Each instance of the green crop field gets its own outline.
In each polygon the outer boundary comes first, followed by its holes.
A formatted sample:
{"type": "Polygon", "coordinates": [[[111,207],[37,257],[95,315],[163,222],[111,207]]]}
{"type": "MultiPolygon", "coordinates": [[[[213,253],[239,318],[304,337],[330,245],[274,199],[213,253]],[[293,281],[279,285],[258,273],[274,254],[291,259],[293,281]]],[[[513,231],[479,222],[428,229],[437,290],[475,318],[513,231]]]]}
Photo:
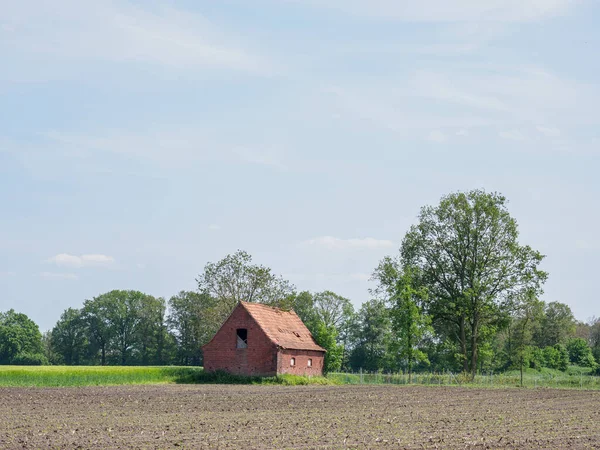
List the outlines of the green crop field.
{"type": "MultiPolygon", "coordinates": [[[[305,385],[311,384],[328,385],[358,384],[433,385],[455,385],[479,387],[513,387],[520,386],[520,376],[517,371],[495,374],[478,375],[473,382],[459,374],[445,373],[440,374],[424,373],[413,374],[410,380],[407,374],[359,373],[332,373],[325,377],[308,377],[288,375],[273,377],[243,377],[222,373],[210,374],[204,372],[202,367],[152,366],[0,366],[0,387],[40,387],[95,386],[172,383],[178,384],[256,384],[305,385]]],[[[589,369],[573,366],[566,372],[547,369],[540,371],[530,370],[525,373],[524,386],[530,388],[555,388],[600,389],[600,377],[591,375],[589,369]]]]}
{"type": "Polygon", "coordinates": [[[203,370],[197,367],[154,367],[132,366],[128,367],[116,366],[0,366],[0,386],[7,387],[13,386],[30,387],[79,386],[104,385],[147,384],[184,382],[193,378],[203,370]]]}

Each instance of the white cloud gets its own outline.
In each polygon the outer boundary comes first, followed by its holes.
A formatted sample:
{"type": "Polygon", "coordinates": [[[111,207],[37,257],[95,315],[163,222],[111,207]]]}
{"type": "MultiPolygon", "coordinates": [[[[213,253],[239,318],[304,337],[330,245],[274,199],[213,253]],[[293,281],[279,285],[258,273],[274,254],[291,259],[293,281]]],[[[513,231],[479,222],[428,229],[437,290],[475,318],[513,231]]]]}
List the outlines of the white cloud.
{"type": "Polygon", "coordinates": [[[212,231],[217,231],[221,229],[221,227],[217,224],[212,224],[208,226],[208,229],[212,231]]]}
{"type": "Polygon", "coordinates": [[[439,143],[443,143],[447,141],[447,136],[442,132],[438,130],[432,130],[427,137],[427,140],[433,142],[439,143]]]}
{"type": "Polygon", "coordinates": [[[381,240],[368,237],[366,238],[359,238],[343,239],[330,236],[323,236],[304,241],[303,244],[309,246],[321,247],[330,250],[366,249],[368,250],[388,248],[393,248],[395,245],[391,240],[381,240]]]}
{"type": "MultiPolygon", "coordinates": [[[[425,22],[450,22],[471,21],[494,22],[518,22],[531,21],[564,14],[571,7],[578,3],[579,0],[429,0],[421,2],[410,0],[307,0],[310,5],[342,11],[353,15],[380,18],[389,20],[425,22]]],[[[304,0],[303,4],[308,3],[304,0]]]]}
{"type": "Polygon", "coordinates": [[[147,3],[134,4],[124,0],[93,2],[73,0],[47,1],[23,0],[2,5],[3,39],[8,49],[18,55],[31,55],[36,58],[47,57],[47,65],[75,61],[83,64],[87,61],[105,61],[121,63],[150,63],[178,69],[201,68],[222,68],[254,73],[265,73],[270,71],[268,63],[244,48],[242,39],[231,38],[199,14],[170,7],[147,3]]]}
{"type": "Polygon", "coordinates": [[[72,273],[61,273],[47,272],[43,272],[39,274],[41,278],[49,280],[55,279],[74,280],[78,279],[78,276],[72,273]]]}
{"type": "Polygon", "coordinates": [[[281,170],[285,170],[288,168],[282,159],[282,155],[278,151],[266,149],[261,149],[242,147],[238,147],[233,151],[237,158],[243,162],[248,163],[267,166],[281,170]]]}
{"type": "Polygon", "coordinates": [[[469,135],[469,131],[465,129],[460,129],[462,130],[459,130],[455,133],[457,137],[458,136],[465,137],[469,135]]]}
{"type": "Polygon", "coordinates": [[[504,139],[516,141],[524,141],[527,139],[526,138],[520,131],[516,130],[505,130],[507,131],[502,131],[498,133],[499,136],[504,139]]]}
{"type": "Polygon", "coordinates": [[[66,169],[69,173],[96,172],[105,171],[111,173],[120,170],[133,173],[141,169],[145,175],[160,175],[171,169],[182,170],[193,168],[196,164],[215,162],[234,164],[250,164],[261,165],[277,170],[286,170],[288,166],[284,162],[286,151],[279,145],[275,151],[267,147],[263,150],[260,145],[252,148],[241,147],[230,140],[230,135],[213,131],[204,132],[192,126],[178,126],[150,130],[128,131],[102,130],[90,133],[80,133],[64,131],[49,131],[39,135],[43,140],[35,145],[29,145],[0,139],[0,149],[12,153],[31,171],[41,176],[64,173],[66,169]],[[119,158],[118,163],[111,159],[115,157],[119,158]]]}
{"type": "Polygon", "coordinates": [[[110,265],[115,261],[113,257],[101,254],[88,254],[79,256],[62,253],[63,254],[58,254],[48,259],[47,261],[55,264],[60,267],[82,268],[83,267],[104,267],[110,265]]]}
{"type": "Polygon", "coordinates": [[[536,129],[542,134],[548,137],[557,137],[561,136],[561,132],[558,128],[554,128],[541,126],[537,126],[536,129]]]}

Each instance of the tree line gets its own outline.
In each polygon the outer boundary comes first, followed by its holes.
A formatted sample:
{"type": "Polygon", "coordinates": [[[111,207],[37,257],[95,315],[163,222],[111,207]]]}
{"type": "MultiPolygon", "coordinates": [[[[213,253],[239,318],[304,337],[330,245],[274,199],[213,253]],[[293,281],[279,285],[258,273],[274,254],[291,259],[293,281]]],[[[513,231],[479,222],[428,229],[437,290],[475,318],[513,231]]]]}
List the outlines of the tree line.
{"type": "Polygon", "coordinates": [[[476,372],[549,367],[565,371],[569,363],[596,368],[600,357],[600,320],[592,319],[587,323],[577,322],[567,304],[540,300],[548,274],[539,267],[545,256],[520,242],[517,223],[509,214],[506,199],[500,194],[474,190],[446,195],[437,206],[425,206],[403,240],[398,254],[384,258],[374,270],[372,298],[356,310],[349,299],[330,291],[318,292],[297,291],[293,285],[264,266],[255,264],[248,253],[240,250],[215,263],[209,263],[198,277],[196,291],[183,291],[167,300],[136,291],[112,291],[84,301],[82,308],[65,310],[53,329],[42,335],[36,325],[25,316],[12,310],[0,315],[0,364],[27,364],[202,365],[202,344],[207,343],[240,300],[261,303],[295,311],[309,328],[317,343],[327,349],[325,365],[327,371],[346,370],[391,371],[459,371],[474,376],[476,372]]]}

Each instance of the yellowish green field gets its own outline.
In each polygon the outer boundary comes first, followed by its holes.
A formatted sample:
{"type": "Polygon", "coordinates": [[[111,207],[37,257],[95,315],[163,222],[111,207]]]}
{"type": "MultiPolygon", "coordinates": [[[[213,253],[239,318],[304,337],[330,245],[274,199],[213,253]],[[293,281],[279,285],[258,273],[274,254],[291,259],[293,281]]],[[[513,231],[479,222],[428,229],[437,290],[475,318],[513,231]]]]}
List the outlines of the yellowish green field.
{"type": "Polygon", "coordinates": [[[201,367],[169,367],[125,366],[0,366],[0,386],[5,387],[17,386],[26,387],[37,386],[41,387],[68,386],[115,385],[136,384],[174,383],[190,381],[203,371],[201,367]]]}

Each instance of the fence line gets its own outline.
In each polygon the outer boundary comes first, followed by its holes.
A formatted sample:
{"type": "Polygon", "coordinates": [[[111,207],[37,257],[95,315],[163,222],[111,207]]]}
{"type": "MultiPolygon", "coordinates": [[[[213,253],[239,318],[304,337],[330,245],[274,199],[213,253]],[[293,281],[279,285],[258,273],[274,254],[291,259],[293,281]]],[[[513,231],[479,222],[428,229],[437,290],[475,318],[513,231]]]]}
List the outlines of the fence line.
{"type": "MultiPolygon", "coordinates": [[[[520,374],[490,373],[477,374],[474,380],[470,380],[470,377],[463,374],[450,372],[432,373],[425,373],[421,372],[412,374],[412,379],[409,383],[409,375],[405,372],[392,373],[376,372],[368,372],[361,369],[356,373],[329,373],[327,377],[341,384],[372,384],[421,385],[463,385],[497,387],[511,387],[520,386],[520,374]]],[[[537,374],[528,373],[523,379],[523,386],[530,388],[563,388],[586,389],[600,389],[600,376],[582,375],[583,373],[558,375],[541,373],[537,374]]]]}

